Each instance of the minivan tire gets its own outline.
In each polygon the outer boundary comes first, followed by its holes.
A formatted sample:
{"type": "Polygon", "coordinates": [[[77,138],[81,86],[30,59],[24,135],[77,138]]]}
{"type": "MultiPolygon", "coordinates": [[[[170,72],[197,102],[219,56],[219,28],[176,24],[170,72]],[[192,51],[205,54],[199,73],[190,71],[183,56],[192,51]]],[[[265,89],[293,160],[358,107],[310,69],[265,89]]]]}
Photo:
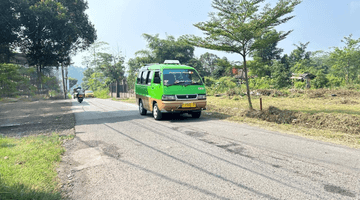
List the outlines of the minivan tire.
{"type": "Polygon", "coordinates": [[[199,118],[201,115],[201,111],[197,112],[192,112],[191,114],[193,119],[194,118],[199,118]]]}
{"type": "Polygon", "coordinates": [[[159,109],[156,102],[155,104],[154,102],[153,111],[153,116],[155,120],[160,120],[162,118],[162,114],[159,109]]]}
{"type": "Polygon", "coordinates": [[[139,104],[139,111],[140,115],[146,115],[147,111],[148,110],[144,109],[142,101],[140,99],[139,104]]]}

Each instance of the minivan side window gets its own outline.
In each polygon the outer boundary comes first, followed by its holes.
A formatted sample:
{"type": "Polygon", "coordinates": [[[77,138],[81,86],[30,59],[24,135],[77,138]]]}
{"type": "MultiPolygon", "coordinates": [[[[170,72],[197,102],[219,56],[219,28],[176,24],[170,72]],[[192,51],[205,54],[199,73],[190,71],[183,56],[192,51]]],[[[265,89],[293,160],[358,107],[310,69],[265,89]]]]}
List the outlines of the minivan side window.
{"type": "Polygon", "coordinates": [[[141,84],[141,80],[142,72],[141,70],[138,74],[137,79],[137,84],[141,84]]]}
{"type": "Polygon", "coordinates": [[[155,71],[155,73],[154,77],[159,77],[160,79],[160,75],[159,71],[155,71]]]}
{"type": "Polygon", "coordinates": [[[149,71],[148,75],[147,76],[146,83],[147,85],[151,85],[152,75],[153,77],[153,71],[149,71]]]}
{"type": "Polygon", "coordinates": [[[147,75],[148,73],[148,71],[144,71],[142,75],[141,82],[141,84],[145,84],[147,75]]]}

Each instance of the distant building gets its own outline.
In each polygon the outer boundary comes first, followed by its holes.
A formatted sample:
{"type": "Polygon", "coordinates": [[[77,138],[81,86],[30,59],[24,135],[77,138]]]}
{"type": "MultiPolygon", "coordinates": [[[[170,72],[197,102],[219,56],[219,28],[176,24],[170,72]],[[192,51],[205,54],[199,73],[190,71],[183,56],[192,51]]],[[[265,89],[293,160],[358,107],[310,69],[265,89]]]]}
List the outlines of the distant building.
{"type": "Polygon", "coordinates": [[[306,81],[306,87],[309,88],[311,87],[310,83],[311,79],[313,79],[317,76],[310,73],[305,72],[307,73],[300,74],[292,73],[292,77],[289,78],[291,79],[299,80],[303,81],[301,82],[306,81]]]}

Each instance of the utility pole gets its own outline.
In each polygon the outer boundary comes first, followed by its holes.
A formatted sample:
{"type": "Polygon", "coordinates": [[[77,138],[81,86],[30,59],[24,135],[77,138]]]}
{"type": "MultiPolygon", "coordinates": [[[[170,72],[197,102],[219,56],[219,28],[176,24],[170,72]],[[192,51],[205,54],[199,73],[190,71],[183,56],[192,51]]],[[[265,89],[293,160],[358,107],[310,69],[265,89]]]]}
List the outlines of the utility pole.
{"type": "Polygon", "coordinates": [[[61,66],[62,76],[63,90],[64,95],[64,99],[66,99],[66,92],[65,89],[66,91],[65,86],[64,71],[64,67],[62,62],[61,66]]]}

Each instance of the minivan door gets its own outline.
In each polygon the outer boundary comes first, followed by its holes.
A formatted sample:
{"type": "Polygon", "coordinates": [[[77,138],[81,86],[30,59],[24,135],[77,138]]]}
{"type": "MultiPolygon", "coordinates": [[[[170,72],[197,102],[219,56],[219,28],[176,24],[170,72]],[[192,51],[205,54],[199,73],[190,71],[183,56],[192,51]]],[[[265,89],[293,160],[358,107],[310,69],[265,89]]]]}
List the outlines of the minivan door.
{"type": "Polygon", "coordinates": [[[162,95],[162,91],[161,82],[162,82],[160,77],[160,71],[158,70],[154,71],[153,71],[152,75],[151,84],[148,88],[148,92],[150,97],[149,100],[149,106],[152,108],[150,109],[152,112],[153,105],[153,101],[161,100],[162,95]],[[154,81],[155,77],[156,77],[160,78],[160,83],[154,83],[154,81]]]}

